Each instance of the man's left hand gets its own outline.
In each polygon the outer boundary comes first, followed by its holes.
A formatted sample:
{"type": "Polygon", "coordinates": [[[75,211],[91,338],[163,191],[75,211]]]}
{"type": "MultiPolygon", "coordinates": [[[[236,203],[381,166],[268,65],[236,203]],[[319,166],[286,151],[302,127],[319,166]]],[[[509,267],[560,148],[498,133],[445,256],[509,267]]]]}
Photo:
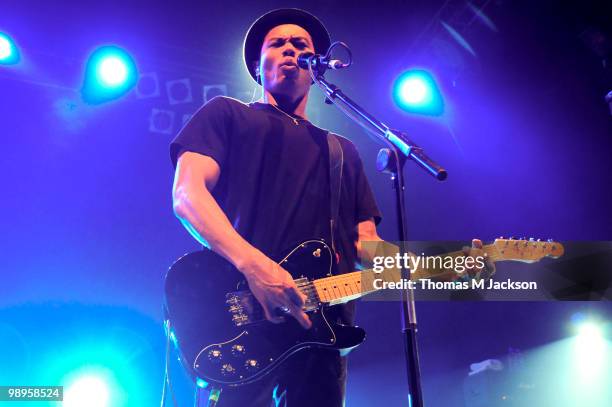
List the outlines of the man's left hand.
{"type": "Polygon", "coordinates": [[[481,240],[477,239],[472,239],[472,247],[464,247],[463,251],[465,255],[474,258],[481,256],[485,258],[485,267],[479,267],[476,265],[472,268],[468,268],[467,272],[471,278],[482,279],[487,279],[491,277],[495,272],[495,266],[494,262],[489,259],[488,255],[483,249],[483,244],[481,240]]]}

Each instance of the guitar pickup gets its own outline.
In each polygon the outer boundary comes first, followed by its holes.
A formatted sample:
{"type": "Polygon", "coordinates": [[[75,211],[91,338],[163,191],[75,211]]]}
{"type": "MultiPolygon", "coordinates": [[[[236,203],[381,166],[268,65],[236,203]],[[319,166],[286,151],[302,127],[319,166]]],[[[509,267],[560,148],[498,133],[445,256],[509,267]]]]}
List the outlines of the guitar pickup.
{"type": "Polygon", "coordinates": [[[243,311],[243,307],[239,305],[230,305],[229,310],[232,313],[241,313],[243,311]]]}
{"type": "Polygon", "coordinates": [[[240,302],[240,300],[236,294],[231,293],[226,295],[226,302],[228,305],[239,304],[240,302]]]}
{"type": "Polygon", "coordinates": [[[232,319],[233,323],[237,326],[241,326],[247,324],[249,321],[249,319],[247,315],[240,313],[241,314],[236,314],[232,315],[232,319]]]}
{"type": "Polygon", "coordinates": [[[263,311],[255,299],[252,293],[245,291],[241,291],[237,292],[233,292],[226,294],[226,303],[228,306],[229,313],[232,314],[232,319],[237,326],[258,322],[264,320],[263,315],[263,311]]]}

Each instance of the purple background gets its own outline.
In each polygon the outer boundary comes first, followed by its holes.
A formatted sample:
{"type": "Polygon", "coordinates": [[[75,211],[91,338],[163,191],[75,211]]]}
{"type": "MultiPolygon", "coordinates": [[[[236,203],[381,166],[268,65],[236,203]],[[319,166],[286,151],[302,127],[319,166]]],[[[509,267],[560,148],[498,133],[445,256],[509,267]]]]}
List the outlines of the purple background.
{"type": "MultiPolygon", "coordinates": [[[[514,1],[477,2],[497,27],[494,32],[468,12],[463,2],[423,1],[386,1],[357,6],[346,1],[277,2],[184,2],[41,2],[25,1],[1,5],[0,30],[11,34],[21,48],[22,63],[14,67],[0,66],[0,135],[3,157],[0,163],[0,180],[5,192],[0,200],[2,269],[0,316],[23,315],[20,323],[12,322],[32,344],[36,333],[26,326],[33,306],[47,311],[50,303],[101,307],[118,307],[149,322],[143,329],[154,344],[152,382],[161,382],[162,345],[161,312],[163,273],[176,257],[198,247],[173,216],[170,196],[173,173],[167,148],[184,114],[192,113],[202,103],[202,85],[227,84],[229,95],[248,101],[254,89],[241,60],[242,37],[251,20],[271,8],[286,6],[304,7],[321,18],[335,38],[350,45],[356,63],[348,71],[327,77],[384,122],[404,130],[450,173],[447,181],[439,183],[408,162],[406,170],[409,237],[413,240],[490,240],[498,236],[530,236],[560,240],[611,240],[611,186],[612,117],[603,96],[612,89],[610,69],[578,36],[588,27],[611,28],[612,23],[600,4],[514,1]],[[87,55],[98,45],[116,44],[130,51],[142,72],[156,72],[160,80],[160,97],[140,100],[132,93],[117,101],[96,107],[82,105],[78,92],[87,55]],[[394,107],[389,91],[395,77],[411,66],[428,69],[436,77],[446,102],[445,116],[428,118],[405,114],[394,107]],[[169,106],[164,82],[183,78],[192,79],[194,103],[169,106]],[[172,110],[178,115],[172,134],[151,133],[148,120],[152,108],[172,110]],[[440,26],[439,18],[456,27],[477,54],[466,53],[440,26]]],[[[505,353],[509,346],[527,349],[563,337],[565,322],[575,310],[595,310],[607,304],[559,303],[423,303],[418,306],[425,393],[432,406],[462,405],[462,381],[469,363],[505,353]]],[[[390,406],[406,400],[397,304],[364,303],[359,306],[359,321],[370,333],[369,341],[352,356],[348,405],[371,405],[384,387],[390,406]]],[[[390,181],[373,167],[380,146],[333,108],[323,105],[320,91],[312,89],[312,120],[351,139],[358,147],[384,217],[378,232],[389,241],[396,238],[390,181]]]]}

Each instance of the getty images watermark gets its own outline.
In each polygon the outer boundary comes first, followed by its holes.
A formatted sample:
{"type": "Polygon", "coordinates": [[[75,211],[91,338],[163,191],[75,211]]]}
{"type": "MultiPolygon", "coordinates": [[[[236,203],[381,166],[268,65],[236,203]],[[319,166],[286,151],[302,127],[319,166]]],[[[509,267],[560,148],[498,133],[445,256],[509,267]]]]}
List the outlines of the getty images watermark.
{"type": "Polygon", "coordinates": [[[427,256],[423,253],[419,256],[407,253],[384,256],[374,256],[372,260],[372,270],[375,276],[372,281],[372,288],[376,290],[387,289],[455,290],[468,289],[485,289],[508,290],[522,289],[537,290],[538,286],[536,281],[513,281],[509,279],[502,281],[497,281],[491,278],[491,265],[485,254],[474,256],[470,255],[468,250],[468,254],[455,256],[449,255],[442,256],[438,255],[427,256]],[[400,272],[402,268],[409,271],[413,277],[409,279],[401,276],[400,272]],[[482,273],[486,273],[489,278],[482,278],[482,273]],[[389,272],[383,274],[385,270],[389,272]],[[437,281],[441,279],[446,281],[437,281]]]}
{"type": "Polygon", "coordinates": [[[400,299],[403,290],[414,290],[416,300],[526,300],[530,301],[565,300],[597,300],[610,299],[612,292],[610,285],[612,266],[612,242],[559,242],[551,240],[527,239],[509,239],[499,238],[475,248],[466,246],[466,242],[433,241],[387,242],[367,242],[362,245],[368,258],[361,260],[367,267],[356,274],[359,281],[361,294],[369,294],[364,299],[373,300],[391,300],[400,299]]]}

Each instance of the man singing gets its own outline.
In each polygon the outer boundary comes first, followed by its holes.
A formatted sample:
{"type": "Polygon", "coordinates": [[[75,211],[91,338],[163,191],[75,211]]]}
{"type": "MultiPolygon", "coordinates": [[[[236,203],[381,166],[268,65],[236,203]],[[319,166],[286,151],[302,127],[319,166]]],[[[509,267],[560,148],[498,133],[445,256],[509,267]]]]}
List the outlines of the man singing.
{"type": "MultiPolygon", "coordinates": [[[[308,71],[297,67],[297,56],[304,52],[324,54],[330,45],[330,37],[326,29],[316,17],[300,9],[280,9],[268,13],[257,19],[247,32],[244,44],[245,64],[250,74],[263,88],[263,98],[256,103],[244,104],[228,97],[217,97],[201,108],[171,144],[171,156],[176,169],[173,191],[174,211],[186,228],[197,240],[225,258],[244,274],[250,289],[261,304],[269,322],[283,322],[275,310],[284,309],[307,330],[312,324],[302,309],[305,297],[297,288],[290,274],[269,257],[295,243],[314,237],[330,240],[330,195],[328,137],[336,137],[310,123],[305,110],[312,81],[308,71]]],[[[223,389],[218,406],[293,406],[343,406],[347,364],[336,350],[308,350],[298,352],[273,373],[254,383],[235,389],[223,389]]],[[[362,163],[353,143],[338,136],[343,152],[343,170],[335,245],[339,255],[339,272],[352,271],[359,258],[360,242],[378,240],[375,224],[380,221],[380,214],[364,172],[362,163]]],[[[354,306],[350,303],[333,307],[329,315],[341,323],[352,323],[354,306]]]]}
{"type": "MultiPolygon", "coordinates": [[[[298,9],[278,9],[270,12],[257,19],[247,32],[244,44],[245,65],[252,78],[263,87],[263,97],[259,102],[247,104],[225,97],[214,98],[199,110],[171,144],[171,157],[176,169],[173,191],[174,211],[189,232],[200,242],[229,261],[243,274],[252,292],[263,308],[266,318],[273,323],[282,323],[277,310],[283,310],[285,316],[295,318],[304,329],[310,329],[312,323],[302,309],[306,297],[299,291],[290,274],[270,258],[295,243],[314,238],[322,238],[333,243],[338,253],[337,266],[339,273],[351,272],[360,259],[368,259],[361,242],[380,240],[375,227],[381,218],[357,151],[349,140],[333,135],[309,122],[305,110],[312,82],[308,71],[297,67],[297,57],[304,52],[325,54],[330,44],[330,35],[317,17],[298,9]],[[342,178],[336,228],[330,228],[331,211],[330,158],[328,143],[330,137],[337,137],[343,152],[342,178]]],[[[276,370],[253,383],[223,390],[218,406],[342,406],[345,400],[346,360],[334,349],[305,349],[293,355],[276,370]]],[[[352,324],[354,303],[332,306],[326,317],[340,323],[352,324]]],[[[474,247],[483,247],[480,241],[474,241],[474,247]]]]}

